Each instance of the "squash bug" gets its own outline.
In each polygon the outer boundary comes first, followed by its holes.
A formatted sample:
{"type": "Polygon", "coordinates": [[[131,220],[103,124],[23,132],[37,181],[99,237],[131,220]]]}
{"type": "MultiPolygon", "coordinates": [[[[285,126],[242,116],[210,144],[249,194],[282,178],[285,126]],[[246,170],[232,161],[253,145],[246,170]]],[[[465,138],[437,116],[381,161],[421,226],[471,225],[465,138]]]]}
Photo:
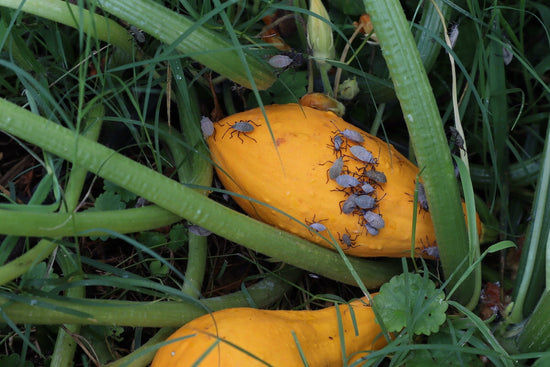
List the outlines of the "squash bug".
{"type": "Polygon", "coordinates": [[[359,132],[349,129],[345,129],[341,131],[338,132],[347,139],[357,143],[362,143],[364,142],[364,138],[363,137],[359,132]]]}
{"type": "Polygon", "coordinates": [[[340,130],[336,124],[332,121],[330,122],[336,127],[337,131],[335,131],[331,132],[337,135],[341,135],[347,139],[354,142],[359,143],[363,143],[364,141],[364,137],[359,132],[349,129],[340,130]]]}
{"type": "Polygon", "coordinates": [[[440,259],[439,250],[435,240],[431,245],[427,235],[426,237],[426,246],[424,243],[422,239],[420,239],[420,243],[422,244],[422,250],[421,252],[427,255],[436,259],[440,259]]]}
{"type": "Polygon", "coordinates": [[[341,135],[334,135],[336,136],[330,138],[332,144],[327,145],[327,147],[332,148],[334,152],[335,152],[337,157],[342,155],[342,151],[346,146],[346,144],[344,140],[341,135]]]}
{"type": "Polygon", "coordinates": [[[244,143],[244,141],[241,137],[241,133],[242,134],[257,143],[256,139],[253,138],[247,135],[246,133],[252,132],[254,129],[254,125],[257,126],[261,126],[250,120],[246,120],[248,121],[240,121],[236,122],[232,125],[230,125],[223,135],[222,140],[227,133],[227,132],[231,130],[230,138],[232,138],[236,132],[237,136],[241,141],[241,143],[244,143]]]}
{"type": "Polygon", "coordinates": [[[200,121],[201,130],[203,134],[204,137],[207,138],[213,135],[215,131],[213,121],[212,123],[211,119],[203,115],[200,121]]]}
{"type": "Polygon", "coordinates": [[[376,201],[373,197],[366,195],[359,195],[354,198],[355,203],[359,208],[364,209],[371,209],[375,206],[376,202],[376,201]]]}
{"type": "Polygon", "coordinates": [[[344,202],[343,200],[343,205],[341,205],[341,210],[343,214],[350,214],[355,210],[357,206],[356,201],[357,195],[353,194],[352,193],[344,202]]]}
{"type": "Polygon", "coordinates": [[[338,232],[338,238],[341,243],[347,246],[347,248],[353,247],[355,246],[355,242],[358,236],[355,236],[353,239],[346,228],[346,233],[342,235],[341,236],[338,232]]]}
{"type": "Polygon", "coordinates": [[[365,176],[377,183],[386,183],[387,181],[387,179],[384,173],[380,171],[370,170],[364,170],[364,176],[365,176]]]}
{"type": "Polygon", "coordinates": [[[339,185],[343,187],[355,187],[359,185],[360,183],[358,179],[352,176],[345,174],[341,175],[340,175],[334,179],[337,183],[339,185]]]}
{"type": "Polygon", "coordinates": [[[458,149],[459,150],[465,150],[464,145],[464,141],[463,137],[460,133],[455,127],[451,126],[448,128],[450,135],[450,143],[452,143],[456,149],[457,147],[458,149]]]}
{"type": "Polygon", "coordinates": [[[368,223],[365,223],[365,227],[370,235],[378,235],[379,231],[378,229],[372,226],[368,223]]]}
{"type": "Polygon", "coordinates": [[[365,163],[369,163],[374,164],[375,162],[372,153],[363,147],[358,145],[355,145],[350,147],[350,151],[354,157],[361,161],[365,163]]]}
{"type": "Polygon", "coordinates": [[[210,235],[212,233],[211,232],[204,228],[197,225],[190,224],[187,228],[189,232],[198,236],[200,236],[205,237],[210,235]]]}
{"type": "Polygon", "coordinates": [[[145,36],[142,30],[141,30],[137,27],[133,25],[132,24],[129,28],[129,31],[130,33],[138,43],[144,43],[146,40],[145,36]]]}
{"type": "Polygon", "coordinates": [[[385,223],[383,219],[380,215],[375,213],[371,211],[366,211],[364,214],[364,218],[367,224],[368,224],[376,229],[380,229],[384,227],[385,223]]]}
{"type": "Polygon", "coordinates": [[[327,172],[327,181],[326,181],[328,184],[329,179],[335,180],[342,172],[344,166],[344,162],[343,157],[339,157],[339,158],[334,161],[335,162],[328,161],[318,165],[324,165],[327,163],[333,163],[327,172]]]}
{"type": "Polygon", "coordinates": [[[429,211],[429,207],[427,199],[426,194],[424,187],[422,183],[418,182],[418,203],[421,209],[426,210],[424,211],[429,211]]]}
{"type": "Polygon", "coordinates": [[[333,163],[328,171],[329,178],[334,180],[341,174],[343,167],[344,163],[343,162],[343,157],[338,157],[340,158],[336,159],[334,163],[333,163]]]}
{"type": "Polygon", "coordinates": [[[311,222],[306,219],[305,222],[309,227],[318,232],[321,232],[326,230],[327,229],[326,226],[321,223],[322,221],[326,221],[326,219],[315,220],[315,214],[311,222]]]}
{"type": "Polygon", "coordinates": [[[271,57],[268,61],[268,62],[272,67],[280,69],[283,69],[287,67],[292,64],[293,60],[289,56],[283,55],[276,55],[271,57]]]}
{"type": "Polygon", "coordinates": [[[373,192],[375,190],[373,186],[367,183],[364,183],[361,187],[361,188],[365,194],[369,194],[373,192]]]}

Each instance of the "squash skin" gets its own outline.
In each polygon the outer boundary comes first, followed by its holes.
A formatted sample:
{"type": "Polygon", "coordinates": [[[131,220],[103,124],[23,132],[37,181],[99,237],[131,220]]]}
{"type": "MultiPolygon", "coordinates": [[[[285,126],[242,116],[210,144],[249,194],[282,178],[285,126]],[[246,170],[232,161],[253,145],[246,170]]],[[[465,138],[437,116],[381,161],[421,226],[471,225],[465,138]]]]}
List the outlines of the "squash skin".
{"type": "Polygon", "coordinates": [[[310,367],[327,367],[342,366],[343,362],[337,317],[337,306],[341,314],[347,356],[353,355],[352,361],[368,355],[368,351],[377,350],[387,345],[380,328],[375,322],[375,317],[371,307],[367,305],[365,298],[351,302],[349,306],[344,304],[314,311],[261,310],[250,308],[240,308],[226,309],[202,316],[188,323],[171,335],[168,339],[186,338],[160,348],[153,361],[151,367],[179,367],[192,366],[217,340],[216,335],[230,343],[220,341],[198,365],[202,367],[257,366],[267,366],[260,359],[275,367],[304,365],[300,356],[299,349],[293,336],[293,332],[310,367]],[[229,343],[239,347],[258,358],[252,357],[229,343]],[[349,308],[353,308],[354,322],[349,308]],[[359,335],[355,335],[355,324],[359,335]]]}
{"type": "MultiPolygon", "coordinates": [[[[363,257],[401,257],[410,254],[415,183],[419,170],[392,146],[346,122],[333,113],[295,104],[265,106],[276,147],[261,110],[257,108],[229,116],[215,124],[215,133],[207,139],[218,176],[227,190],[258,200],[277,208],[287,215],[266,206],[235,196],[236,203],[250,216],[326,247],[334,249],[331,234],[346,254],[363,257]],[[375,237],[366,231],[360,214],[343,214],[340,207],[346,196],[335,181],[328,178],[328,170],[337,156],[330,139],[345,129],[360,132],[365,141],[361,144],[350,141],[348,145],[361,145],[371,152],[377,161],[376,170],[386,174],[387,182],[375,185],[378,199],[378,207],[374,211],[382,216],[385,225],[375,237]],[[230,126],[240,121],[250,121],[254,123],[254,130],[246,133],[235,133],[230,126]],[[329,230],[317,233],[305,224],[314,220],[320,221],[329,230]],[[351,248],[339,240],[347,233],[353,241],[351,248]]],[[[420,209],[417,215],[415,245],[417,255],[422,254],[422,249],[436,245],[433,226],[429,212],[420,209]]],[[[353,172],[365,165],[352,158],[348,147],[343,151],[346,168],[353,172]]]]}

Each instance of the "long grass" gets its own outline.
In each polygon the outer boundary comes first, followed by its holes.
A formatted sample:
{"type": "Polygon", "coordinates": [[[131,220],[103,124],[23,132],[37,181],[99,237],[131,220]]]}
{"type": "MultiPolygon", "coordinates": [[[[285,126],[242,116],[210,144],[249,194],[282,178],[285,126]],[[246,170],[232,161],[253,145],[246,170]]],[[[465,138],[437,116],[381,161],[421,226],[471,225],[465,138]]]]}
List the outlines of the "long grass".
{"type": "Polygon", "coordinates": [[[242,215],[213,177],[213,167],[199,125],[202,114],[212,117],[278,101],[296,101],[310,87],[332,92],[332,75],[309,58],[305,23],[312,15],[305,1],[287,2],[107,0],[69,2],[58,0],[0,1],[0,124],[2,148],[0,222],[0,341],[0,365],[73,365],[146,366],[167,335],[176,327],[209,311],[240,306],[303,309],[317,308],[375,291],[397,273],[417,271],[439,287],[450,307],[444,321],[432,335],[416,336],[413,324],[424,317],[424,290],[404,295],[411,313],[387,347],[349,365],[415,365],[452,358],[475,367],[483,357],[493,366],[529,365],[534,359],[547,357],[548,293],[548,148],[550,44],[550,7],[528,0],[506,5],[471,1],[461,3],[397,1],[327,2],[336,60],[325,61],[345,79],[356,79],[360,94],[346,103],[345,119],[393,144],[420,166],[437,237],[440,259],[414,264],[384,259],[357,259],[318,246],[242,215]],[[266,62],[280,52],[261,37],[264,17],[278,11],[287,14],[278,23],[290,28],[283,38],[307,62],[277,71],[266,62]],[[370,13],[379,45],[358,36],[349,43],[361,12],[370,13]],[[458,37],[452,46],[442,30],[457,26],[458,37]],[[479,214],[484,225],[480,246],[473,210],[479,214]],[[196,234],[195,225],[214,234],[207,237],[196,234]],[[468,221],[464,219],[460,199],[467,203],[468,221]]]}

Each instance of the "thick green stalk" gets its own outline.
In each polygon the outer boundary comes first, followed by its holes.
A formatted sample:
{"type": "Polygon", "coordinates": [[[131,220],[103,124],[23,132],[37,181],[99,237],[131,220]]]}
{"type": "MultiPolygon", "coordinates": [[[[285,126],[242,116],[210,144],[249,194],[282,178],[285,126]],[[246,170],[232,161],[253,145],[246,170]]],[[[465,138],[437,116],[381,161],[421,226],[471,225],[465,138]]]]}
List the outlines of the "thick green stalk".
{"type": "Polygon", "coordinates": [[[439,10],[447,22],[452,11],[452,8],[446,4],[444,0],[432,0],[424,3],[424,7],[422,16],[416,36],[417,47],[419,51],[420,57],[424,66],[427,71],[431,70],[436,61],[441,49],[440,43],[434,41],[434,37],[440,37],[444,29],[438,10],[439,10]]]}
{"type": "MultiPolygon", "coordinates": [[[[66,1],[56,0],[26,0],[21,9],[24,12],[48,19],[78,29],[82,29],[82,31],[100,40],[113,44],[128,55],[132,55],[133,41],[127,30],[125,29],[115,21],[104,17],[98,14],[92,13],[85,9],[81,8],[66,1]]],[[[23,1],[20,0],[0,0],[0,6],[18,9],[23,1]]]]}
{"type": "MultiPolygon", "coordinates": [[[[419,166],[422,171],[422,177],[428,199],[444,272],[448,278],[452,274],[462,274],[469,264],[466,264],[459,268],[460,263],[468,254],[468,240],[459,191],[449,151],[437,105],[417,48],[410,30],[410,26],[398,0],[364,0],[366,10],[370,15],[399,100],[419,166]]],[[[467,305],[472,297],[471,290],[475,288],[473,275],[464,281],[455,294],[456,299],[467,305]]],[[[449,289],[453,288],[458,278],[457,275],[450,280],[449,289]]]]}
{"type": "Polygon", "coordinates": [[[7,235],[41,237],[92,236],[106,235],[101,229],[107,229],[121,233],[130,233],[157,228],[171,224],[182,219],[178,216],[157,206],[152,205],[139,208],[96,212],[58,213],[53,213],[0,209],[0,216],[2,220],[0,224],[0,233],[7,235]]]}
{"type": "Polygon", "coordinates": [[[239,50],[219,33],[214,32],[201,25],[219,12],[224,11],[227,6],[231,5],[231,1],[196,20],[188,18],[172,11],[158,3],[151,0],[96,0],[102,9],[140,28],[150,35],[169,45],[173,45],[181,53],[192,58],[200,63],[222,75],[248,88],[253,87],[247,76],[247,68],[254,79],[256,87],[261,90],[266,89],[272,85],[275,80],[275,75],[267,64],[249,54],[244,53],[244,64],[240,59],[239,50]]]}
{"type": "Polygon", "coordinates": [[[520,336],[518,344],[520,351],[525,353],[534,352],[547,352],[550,348],[550,292],[546,291],[540,299],[538,304],[526,324],[520,336]]]}
{"type": "MultiPolygon", "coordinates": [[[[0,233],[7,235],[51,238],[64,237],[99,235],[106,234],[99,229],[108,229],[120,233],[130,233],[158,228],[182,220],[179,216],[157,206],[149,206],[140,208],[115,211],[68,213],[48,213],[6,210],[0,209],[0,233]]],[[[56,241],[43,240],[19,257],[0,267],[0,286],[24,274],[29,267],[47,258],[57,245],[56,241]]]]}
{"type": "MultiPolygon", "coordinates": [[[[205,197],[200,193],[164,176],[97,143],[81,137],[76,145],[74,132],[23,109],[9,102],[0,99],[0,129],[21,138],[69,161],[76,161],[91,172],[100,176],[186,219],[234,242],[282,261],[335,280],[350,284],[356,284],[341,257],[333,251],[319,246],[243,215],[205,197]]],[[[372,261],[350,257],[349,260],[367,287],[378,287],[401,270],[397,262],[389,260],[372,261]]]]}
{"type": "MultiPolygon", "coordinates": [[[[180,326],[189,321],[208,312],[227,308],[252,306],[250,300],[258,307],[266,307],[279,299],[302,274],[301,270],[288,266],[277,274],[271,274],[261,281],[249,287],[244,291],[240,291],[223,296],[209,298],[194,302],[164,301],[141,302],[110,300],[64,298],[57,298],[33,297],[29,303],[15,302],[0,296],[0,303],[1,311],[13,322],[17,324],[29,323],[34,325],[41,324],[53,325],[57,324],[114,325],[136,327],[151,327],[180,326]],[[63,312],[63,308],[71,310],[71,313],[63,312]],[[38,305],[49,305],[48,309],[38,305]]],[[[0,312],[0,323],[2,317],[0,312]]]]}
{"type": "MultiPolygon", "coordinates": [[[[79,334],[80,330],[80,325],[66,324],[64,329],[59,327],[54,350],[51,357],[51,365],[61,367],[72,367],[74,360],[74,356],[77,344],[73,338],[69,333],[79,334]]],[[[68,182],[65,189],[64,204],[59,211],[73,212],[77,207],[80,199],[87,174],[87,170],[75,164],[70,171],[68,182]]],[[[103,105],[97,104],[92,106],[84,122],[83,135],[92,140],[97,141],[100,133],[104,114],[104,110],[103,105]]],[[[74,256],[67,251],[56,258],[65,277],[70,277],[74,281],[78,281],[82,279],[82,268],[78,257],[74,256]]],[[[84,298],[86,294],[85,286],[69,288],[66,293],[66,297],[84,298]]],[[[42,239],[38,245],[42,242],[51,242],[46,239],[42,239]]]]}
{"type": "MultiPolygon", "coordinates": [[[[531,217],[526,233],[525,243],[522,251],[516,283],[513,296],[514,302],[514,307],[509,318],[510,322],[517,323],[530,314],[538,302],[542,302],[541,297],[542,292],[547,292],[550,288],[550,282],[548,278],[550,255],[549,241],[550,237],[550,130],[548,128],[541,163],[541,168],[533,202],[531,217]],[[547,277],[542,276],[546,270],[547,277]]],[[[547,294],[542,298],[549,298],[547,294]]]]}
{"type": "Polygon", "coordinates": [[[176,329],[175,327],[162,327],[155,335],[139,348],[127,355],[105,365],[104,367],[132,367],[149,366],[156,353],[157,349],[152,349],[160,343],[166,340],[176,329]]]}

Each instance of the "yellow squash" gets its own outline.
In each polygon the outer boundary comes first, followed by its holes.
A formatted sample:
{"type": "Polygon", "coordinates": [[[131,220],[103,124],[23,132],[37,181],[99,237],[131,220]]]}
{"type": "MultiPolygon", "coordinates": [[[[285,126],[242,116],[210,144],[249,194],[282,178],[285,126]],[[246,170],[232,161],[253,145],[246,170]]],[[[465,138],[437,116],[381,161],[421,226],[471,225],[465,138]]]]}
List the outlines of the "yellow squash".
{"type": "Polygon", "coordinates": [[[193,366],[195,362],[204,356],[198,367],[213,367],[244,366],[249,367],[266,366],[265,362],[275,367],[304,366],[300,351],[310,367],[334,367],[343,365],[342,347],[339,330],[343,331],[346,356],[351,356],[351,360],[356,360],[367,355],[369,351],[380,349],[387,344],[381,333],[380,327],[375,323],[372,308],[366,304],[364,300],[357,300],[347,305],[340,305],[314,311],[278,311],[247,308],[226,309],[202,316],[188,323],[168,338],[174,342],[160,348],[153,361],[151,367],[176,367],[193,366]],[[338,310],[342,318],[339,325],[337,314],[338,310]]]}
{"type": "MultiPolygon", "coordinates": [[[[294,104],[265,106],[268,124],[259,108],[231,115],[214,124],[215,131],[207,140],[218,175],[226,189],[269,205],[263,205],[237,196],[233,197],[245,212],[253,217],[326,247],[333,248],[335,240],[347,254],[365,257],[381,256],[396,257],[407,256],[410,250],[413,218],[415,181],[419,172],[418,168],[390,145],[346,122],[332,113],[294,104]],[[343,213],[343,206],[352,194],[359,196],[365,194],[361,188],[366,182],[375,189],[368,195],[375,200],[374,208],[366,210],[357,207],[349,214],[343,213]],[[356,178],[360,183],[357,187],[344,188],[329,176],[329,170],[341,156],[344,166],[340,173],[356,178]],[[351,150],[353,146],[362,146],[372,154],[372,163],[366,163],[356,158],[351,150]],[[323,231],[316,232],[310,225],[314,223],[323,224],[315,227],[323,231]],[[387,182],[381,183],[380,172],[384,174],[387,182]],[[341,138],[342,143],[338,151],[338,142],[341,138]],[[379,224],[374,229],[371,224],[379,224]]],[[[415,246],[419,254],[426,248],[435,246],[435,235],[430,215],[425,209],[417,209],[415,246]]]]}

